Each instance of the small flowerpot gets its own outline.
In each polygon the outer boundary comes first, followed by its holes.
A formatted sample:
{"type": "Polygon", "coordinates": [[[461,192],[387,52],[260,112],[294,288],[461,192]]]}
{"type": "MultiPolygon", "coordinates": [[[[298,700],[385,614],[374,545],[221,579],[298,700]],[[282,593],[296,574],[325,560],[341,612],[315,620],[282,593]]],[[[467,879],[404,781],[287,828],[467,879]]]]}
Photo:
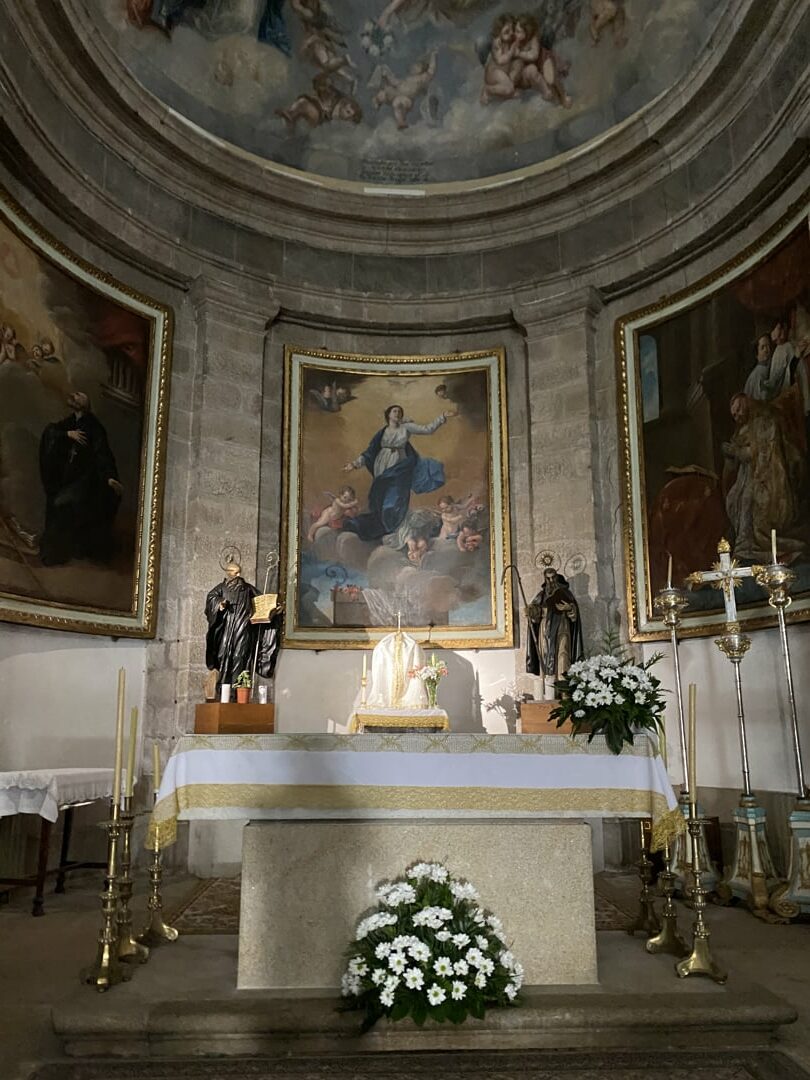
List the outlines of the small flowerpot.
{"type": "Polygon", "coordinates": [[[432,709],[437,707],[437,699],[438,685],[429,682],[425,684],[428,708],[432,709]]]}
{"type": "Polygon", "coordinates": [[[241,686],[236,688],[237,703],[244,704],[249,703],[251,690],[251,687],[243,687],[241,686]]]}

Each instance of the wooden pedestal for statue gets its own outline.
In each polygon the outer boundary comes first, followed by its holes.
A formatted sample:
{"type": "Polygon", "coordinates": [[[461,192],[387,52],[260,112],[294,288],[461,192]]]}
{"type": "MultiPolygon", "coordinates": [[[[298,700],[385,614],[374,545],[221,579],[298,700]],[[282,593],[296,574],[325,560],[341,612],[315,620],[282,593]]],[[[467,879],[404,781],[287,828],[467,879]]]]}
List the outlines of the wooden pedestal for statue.
{"type": "Polygon", "coordinates": [[[269,734],[274,732],[274,704],[205,703],[196,705],[195,718],[195,734],[269,734]]]}
{"type": "Polygon", "coordinates": [[[556,720],[550,720],[550,714],[557,705],[557,701],[545,701],[541,702],[522,702],[519,707],[519,734],[572,734],[572,725],[570,721],[566,721],[558,729],[556,720]]]}

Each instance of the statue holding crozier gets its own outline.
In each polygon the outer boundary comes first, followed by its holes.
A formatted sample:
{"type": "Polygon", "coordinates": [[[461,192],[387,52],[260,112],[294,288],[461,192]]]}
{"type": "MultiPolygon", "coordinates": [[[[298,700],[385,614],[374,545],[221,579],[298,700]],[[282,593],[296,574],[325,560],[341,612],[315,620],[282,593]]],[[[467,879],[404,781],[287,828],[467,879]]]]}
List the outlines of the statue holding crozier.
{"type": "MultiPolygon", "coordinates": [[[[241,556],[237,548],[229,547],[223,550],[219,563],[226,575],[207,595],[205,609],[208,626],[206,638],[206,665],[212,675],[216,673],[216,692],[218,696],[223,684],[233,685],[242,672],[254,670],[263,677],[270,678],[274,671],[280,640],[280,629],[277,619],[265,618],[258,625],[253,621],[256,598],[260,596],[259,590],[242,577],[241,556]]],[[[207,697],[211,687],[206,685],[207,697]]]]}
{"type": "Polygon", "coordinates": [[[554,566],[554,557],[549,553],[544,553],[541,557],[543,568],[543,584],[527,608],[527,618],[533,631],[528,635],[526,670],[534,675],[543,675],[546,685],[546,696],[552,696],[553,684],[564,676],[572,664],[581,658],[584,652],[582,631],[579,607],[566,579],[554,566]]]}

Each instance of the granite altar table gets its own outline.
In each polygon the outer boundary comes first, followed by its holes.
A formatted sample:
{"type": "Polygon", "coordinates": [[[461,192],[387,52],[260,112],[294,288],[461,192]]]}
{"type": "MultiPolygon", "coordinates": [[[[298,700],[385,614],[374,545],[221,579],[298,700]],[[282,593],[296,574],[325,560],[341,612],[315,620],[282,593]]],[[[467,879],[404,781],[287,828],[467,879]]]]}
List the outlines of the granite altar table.
{"type": "Polygon", "coordinates": [[[498,912],[526,970],[527,984],[558,984],[597,981],[590,832],[582,817],[650,817],[660,825],[677,804],[654,740],[644,734],[616,758],[598,736],[590,745],[585,737],[410,733],[353,735],[183,736],[168,761],[149,832],[163,846],[174,840],[178,820],[249,819],[243,834],[239,988],[330,988],[338,986],[343,954],[359,915],[372,904],[375,885],[420,859],[447,861],[452,873],[473,880],[485,904],[498,912]]]}

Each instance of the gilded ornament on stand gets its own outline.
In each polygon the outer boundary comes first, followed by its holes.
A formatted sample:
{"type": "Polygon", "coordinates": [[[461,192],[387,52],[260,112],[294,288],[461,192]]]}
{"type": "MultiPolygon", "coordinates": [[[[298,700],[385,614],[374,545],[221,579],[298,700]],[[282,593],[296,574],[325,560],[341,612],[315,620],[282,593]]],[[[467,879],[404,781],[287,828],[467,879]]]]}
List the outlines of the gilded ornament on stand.
{"type": "Polygon", "coordinates": [[[699,854],[701,829],[707,822],[695,816],[693,803],[693,812],[688,824],[692,850],[692,869],[693,879],[692,898],[695,917],[693,928],[693,944],[691,953],[675,965],[676,972],[680,978],[699,975],[707,977],[720,984],[725,984],[728,976],[713,960],[709,945],[710,933],[705,920],[706,892],[702,884],[702,873],[699,854]]]}
{"type": "Polygon", "coordinates": [[[626,932],[631,936],[637,932],[645,933],[650,938],[661,933],[662,926],[655,909],[653,892],[650,887],[653,875],[653,865],[649,857],[652,831],[652,823],[650,819],[645,818],[640,820],[640,853],[638,865],[641,888],[639,899],[639,913],[635,922],[626,932]]]}
{"type": "Polygon", "coordinates": [[[103,917],[102,926],[99,933],[96,958],[93,964],[81,973],[82,982],[95,988],[102,993],[115,985],[130,978],[131,969],[121,963],[118,956],[117,914],[119,895],[116,876],[118,865],[118,845],[121,832],[120,807],[115,798],[111,805],[110,819],[106,824],[108,835],[107,866],[103,890],[100,895],[103,917]]]}
{"type": "MultiPolygon", "coordinates": [[[[179,935],[177,929],[166,924],[163,918],[163,906],[161,890],[162,876],[162,867],[159,829],[153,818],[150,830],[151,859],[149,868],[150,884],[150,893],[147,905],[147,922],[136,940],[142,945],[153,947],[176,941],[179,935]]],[[[157,805],[160,782],[160,762],[158,745],[156,741],[153,745],[153,779],[154,801],[157,805]]]]}
{"type": "Polygon", "coordinates": [[[127,794],[124,798],[120,817],[121,825],[120,835],[121,847],[120,871],[117,877],[119,900],[117,915],[118,943],[117,955],[119,960],[129,963],[145,963],[149,958],[149,949],[132,935],[132,915],[129,906],[133,891],[133,880],[131,872],[131,835],[135,816],[132,810],[133,797],[127,794]]]}

